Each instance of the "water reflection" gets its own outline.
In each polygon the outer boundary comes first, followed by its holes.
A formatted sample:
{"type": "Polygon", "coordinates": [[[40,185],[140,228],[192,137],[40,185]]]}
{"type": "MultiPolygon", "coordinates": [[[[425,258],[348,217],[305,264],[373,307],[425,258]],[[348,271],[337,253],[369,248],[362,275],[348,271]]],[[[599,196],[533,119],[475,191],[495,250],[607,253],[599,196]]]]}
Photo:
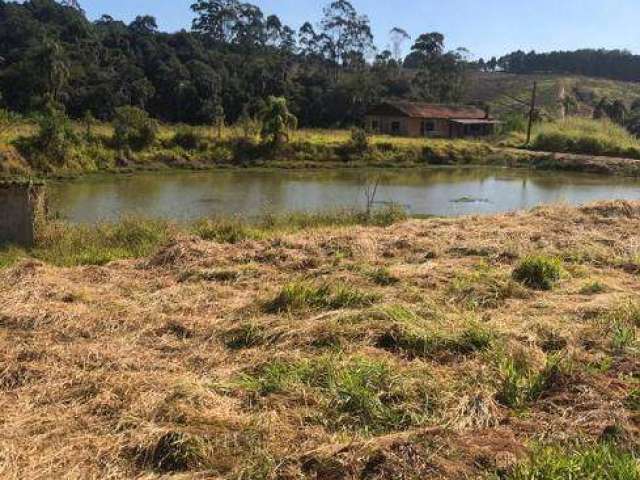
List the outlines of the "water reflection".
{"type": "Polygon", "coordinates": [[[239,170],[186,173],[179,172],[145,173],[128,176],[98,176],[50,185],[52,208],[73,221],[86,222],[116,218],[128,214],[187,220],[220,214],[257,215],[265,211],[320,211],[335,208],[363,206],[362,188],[367,176],[380,176],[381,182],[377,199],[381,203],[393,202],[407,206],[411,213],[422,215],[457,215],[491,213],[528,208],[541,204],[564,201],[575,204],[607,199],[640,199],[640,180],[568,173],[482,168],[429,168],[416,170],[370,171],[359,170],[309,171],[263,171],[239,170]]]}

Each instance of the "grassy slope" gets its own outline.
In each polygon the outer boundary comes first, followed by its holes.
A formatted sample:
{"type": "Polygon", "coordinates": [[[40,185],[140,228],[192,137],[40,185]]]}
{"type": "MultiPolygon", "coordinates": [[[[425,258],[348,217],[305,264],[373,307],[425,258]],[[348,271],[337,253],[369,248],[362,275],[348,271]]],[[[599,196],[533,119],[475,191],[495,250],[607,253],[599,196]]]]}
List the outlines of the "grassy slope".
{"type": "Polygon", "coordinates": [[[510,96],[526,101],[530,99],[533,82],[537,81],[539,86],[538,99],[539,103],[549,115],[554,117],[560,115],[560,105],[558,99],[563,87],[568,94],[579,98],[579,115],[591,117],[595,103],[604,96],[612,100],[619,99],[623,101],[629,106],[632,102],[640,97],[640,83],[623,82],[601,79],[556,75],[522,75],[495,73],[474,73],[471,78],[466,98],[467,101],[484,101],[492,105],[494,114],[499,115],[513,111],[521,112],[527,109],[509,97],[510,96]]]}
{"type": "Polygon", "coordinates": [[[355,167],[362,166],[385,167],[408,167],[428,164],[505,162],[492,156],[492,150],[487,142],[472,140],[430,140],[384,136],[373,136],[370,140],[370,148],[366,151],[356,151],[350,147],[351,134],[349,130],[300,130],[292,134],[291,142],[277,152],[273,152],[260,146],[257,136],[245,140],[241,131],[233,127],[224,129],[222,139],[213,128],[199,127],[194,129],[202,137],[198,148],[186,149],[174,144],[173,139],[180,126],[162,125],[157,141],[150,149],[134,152],[120,152],[109,146],[112,130],[111,125],[103,124],[93,128],[93,141],[84,140],[83,128],[80,124],[75,125],[80,141],[71,148],[68,161],[61,165],[55,165],[48,161],[46,154],[40,159],[31,159],[23,157],[16,146],[20,138],[32,135],[35,131],[35,125],[26,121],[8,125],[0,135],[0,176],[40,174],[55,175],[70,175],[100,171],[127,171],[143,169],[176,168],[199,169],[240,166],[261,166],[289,168],[355,167]]]}
{"type": "MultiPolygon", "coordinates": [[[[617,202],[579,208],[548,207],[525,213],[457,219],[414,220],[385,227],[345,225],[235,236],[223,225],[201,225],[195,237],[173,230],[162,236],[113,234],[106,240],[128,244],[161,242],[144,258],[119,261],[102,266],[58,267],[36,261],[22,261],[0,271],[0,478],[160,478],[163,474],[184,471],[188,478],[200,471],[207,478],[259,479],[350,478],[492,478],[523,479],[593,478],[594,465],[621,480],[640,479],[634,454],[640,425],[639,341],[640,315],[640,204],[617,202]],[[512,273],[529,254],[561,258],[561,280],[549,291],[533,290],[513,280],[512,273]],[[533,465],[527,461],[529,451],[535,452],[533,465]]],[[[517,278],[534,278],[538,271],[555,274],[553,265],[530,259],[517,278]]],[[[82,243],[53,241],[51,261],[68,250],[86,248],[82,243]]]]}

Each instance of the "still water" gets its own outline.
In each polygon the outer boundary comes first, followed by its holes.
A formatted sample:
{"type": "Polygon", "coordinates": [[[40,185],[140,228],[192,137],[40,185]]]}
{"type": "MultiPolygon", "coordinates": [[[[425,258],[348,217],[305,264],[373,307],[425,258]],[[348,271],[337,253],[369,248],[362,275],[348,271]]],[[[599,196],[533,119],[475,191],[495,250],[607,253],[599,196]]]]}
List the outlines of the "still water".
{"type": "Polygon", "coordinates": [[[232,170],[226,171],[142,173],[130,175],[98,176],[50,184],[51,209],[71,221],[88,223],[103,220],[111,220],[129,214],[172,219],[184,221],[218,215],[254,216],[266,212],[304,211],[309,212],[343,208],[362,208],[365,204],[364,186],[375,178],[381,178],[376,200],[378,204],[395,203],[403,206],[413,215],[451,215],[484,214],[530,208],[538,205],[561,202],[579,204],[608,199],[640,200],[640,180],[614,177],[567,173],[473,167],[469,168],[434,168],[403,170],[353,170],[283,171],[232,170]]]}

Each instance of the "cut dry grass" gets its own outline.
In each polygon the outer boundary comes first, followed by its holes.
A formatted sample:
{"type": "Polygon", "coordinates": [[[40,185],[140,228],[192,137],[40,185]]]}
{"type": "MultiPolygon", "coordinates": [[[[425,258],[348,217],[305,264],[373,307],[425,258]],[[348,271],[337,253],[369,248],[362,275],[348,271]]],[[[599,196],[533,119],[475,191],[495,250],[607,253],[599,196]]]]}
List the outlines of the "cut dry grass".
{"type": "Polygon", "coordinates": [[[640,203],[608,202],[577,208],[559,206],[488,217],[412,220],[380,226],[365,222],[304,220],[291,227],[277,218],[229,229],[208,225],[208,235],[195,235],[192,228],[138,221],[91,228],[51,225],[34,251],[6,250],[0,279],[0,478],[218,478],[222,479],[411,478],[560,479],[575,471],[578,478],[590,478],[588,472],[620,472],[616,478],[636,480],[633,463],[638,443],[638,345],[640,276],[633,263],[640,240],[640,203]],[[529,262],[527,255],[543,248],[547,259],[565,259],[561,282],[546,262],[529,262]],[[511,273],[522,265],[528,265],[518,282],[511,273]],[[554,285],[552,290],[537,290],[547,279],[554,285]]]}

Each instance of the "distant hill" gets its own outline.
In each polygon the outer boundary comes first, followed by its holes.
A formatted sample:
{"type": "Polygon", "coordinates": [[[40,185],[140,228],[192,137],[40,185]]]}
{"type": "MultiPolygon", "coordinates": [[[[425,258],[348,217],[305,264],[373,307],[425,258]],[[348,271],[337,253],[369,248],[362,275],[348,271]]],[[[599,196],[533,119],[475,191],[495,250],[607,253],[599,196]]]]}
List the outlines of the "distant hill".
{"type": "Polygon", "coordinates": [[[464,102],[472,102],[481,101],[487,103],[491,106],[493,114],[500,115],[511,112],[526,111],[526,107],[519,103],[515,98],[525,101],[530,100],[532,86],[534,81],[538,81],[538,103],[549,116],[556,117],[561,116],[561,105],[560,100],[563,89],[569,95],[573,96],[577,102],[577,113],[581,116],[592,116],[595,105],[605,96],[611,100],[621,100],[629,107],[634,100],[640,99],[640,83],[627,82],[565,75],[541,74],[536,75],[499,73],[488,73],[474,72],[471,77],[464,102]]]}

